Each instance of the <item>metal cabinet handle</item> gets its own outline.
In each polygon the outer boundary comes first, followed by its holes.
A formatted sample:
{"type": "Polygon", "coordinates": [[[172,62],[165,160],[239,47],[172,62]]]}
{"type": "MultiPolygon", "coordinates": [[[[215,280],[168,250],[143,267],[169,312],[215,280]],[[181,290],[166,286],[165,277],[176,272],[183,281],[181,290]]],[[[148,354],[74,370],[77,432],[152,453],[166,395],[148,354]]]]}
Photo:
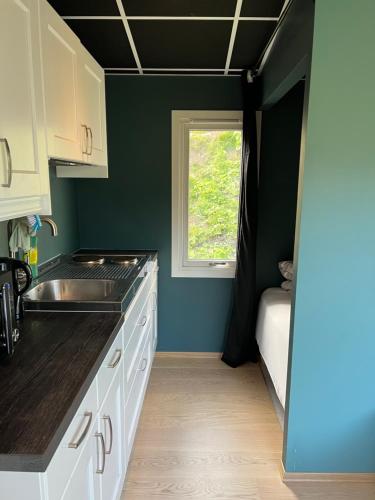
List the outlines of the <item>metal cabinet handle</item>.
{"type": "Polygon", "coordinates": [[[122,354],[122,350],[120,349],[116,349],[115,354],[114,360],[106,367],[111,368],[115,368],[118,364],[120,361],[122,354]]]}
{"type": "Polygon", "coordinates": [[[91,155],[92,155],[93,145],[93,135],[91,127],[88,127],[88,129],[90,137],[90,149],[88,153],[86,154],[91,155]]]}
{"type": "Polygon", "coordinates": [[[7,166],[8,178],[7,182],[2,184],[1,186],[4,187],[9,188],[11,187],[13,171],[12,166],[12,158],[10,149],[9,144],[7,138],[0,138],[0,142],[4,143],[5,147],[6,154],[7,160],[7,166]]]}
{"type": "Polygon", "coordinates": [[[145,326],[145,325],[147,321],[147,317],[146,315],[142,317],[142,319],[138,325],[142,327],[145,326]]]}
{"type": "Polygon", "coordinates": [[[101,418],[103,418],[103,421],[108,422],[109,429],[110,433],[110,442],[108,450],[106,448],[105,450],[105,454],[110,454],[112,450],[113,438],[113,430],[112,423],[111,419],[109,415],[105,415],[101,418]]]}
{"type": "Polygon", "coordinates": [[[84,145],[82,147],[82,153],[84,154],[88,154],[88,127],[84,124],[82,124],[81,127],[85,129],[85,138],[84,145]]]}
{"type": "Polygon", "coordinates": [[[147,358],[143,358],[140,366],[138,369],[138,371],[142,371],[143,372],[147,368],[148,360],[147,358]]]}
{"type": "Polygon", "coordinates": [[[77,449],[80,445],[84,439],[87,434],[91,424],[92,418],[92,412],[85,412],[84,415],[84,419],[87,419],[87,422],[81,434],[76,441],[71,441],[68,445],[69,448],[77,449]]]}
{"type": "Polygon", "coordinates": [[[211,262],[210,261],[209,266],[214,267],[219,267],[223,268],[225,267],[229,267],[229,266],[228,262],[211,262]]]}
{"type": "Polygon", "coordinates": [[[98,449],[98,457],[97,455],[98,465],[96,471],[97,474],[103,474],[105,469],[105,446],[104,437],[102,433],[101,432],[97,432],[96,431],[95,436],[98,440],[100,444],[101,450],[101,463],[99,466],[99,446],[98,449]]]}

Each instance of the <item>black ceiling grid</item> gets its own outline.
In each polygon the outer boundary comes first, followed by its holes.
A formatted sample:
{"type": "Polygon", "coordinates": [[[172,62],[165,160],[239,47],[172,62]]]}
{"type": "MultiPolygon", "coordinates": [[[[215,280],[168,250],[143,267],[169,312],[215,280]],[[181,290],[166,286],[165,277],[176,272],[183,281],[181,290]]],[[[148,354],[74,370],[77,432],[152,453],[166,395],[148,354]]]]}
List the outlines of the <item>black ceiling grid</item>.
{"type": "Polygon", "coordinates": [[[221,69],[225,63],[232,26],[231,21],[168,21],[164,20],[156,21],[137,21],[129,21],[130,27],[140,60],[145,68],[188,68],[221,69]]]}
{"type": "Polygon", "coordinates": [[[83,44],[102,67],[136,67],[131,47],[125,32],[122,20],[101,20],[96,19],[90,20],[66,19],[67,23],[80,39],[83,44]]]}
{"type": "Polygon", "coordinates": [[[49,2],[66,21],[94,57],[104,68],[107,74],[219,75],[238,76],[242,70],[255,64],[275,29],[279,17],[286,0],[87,0],[49,0],[49,2]]]}
{"type": "Polygon", "coordinates": [[[279,17],[284,4],[286,0],[268,0],[264,1],[260,0],[243,0],[242,3],[241,13],[241,17],[279,17]]]}
{"type": "Polygon", "coordinates": [[[252,29],[248,29],[248,21],[239,21],[237,29],[236,37],[233,49],[230,67],[233,68],[245,68],[254,67],[263,49],[266,45],[272,34],[275,28],[276,24],[266,21],[258,21],[252,25],[252,29]]]}
{"type": "Polygon", "coordinates": [[[203,16],[208,17],[217,16],[221,17],[234,16],[237,0],[184,0],[180,1],[166,0],[122,0],[125,11],[128,16],[183,16],[196,17],[203,16]]]}
{"type": "Polygon", "coordinates": [[[120,15],[116,0],[47,0],[58,13],[61,17],[68,16],[118,16],[120,15]]]}

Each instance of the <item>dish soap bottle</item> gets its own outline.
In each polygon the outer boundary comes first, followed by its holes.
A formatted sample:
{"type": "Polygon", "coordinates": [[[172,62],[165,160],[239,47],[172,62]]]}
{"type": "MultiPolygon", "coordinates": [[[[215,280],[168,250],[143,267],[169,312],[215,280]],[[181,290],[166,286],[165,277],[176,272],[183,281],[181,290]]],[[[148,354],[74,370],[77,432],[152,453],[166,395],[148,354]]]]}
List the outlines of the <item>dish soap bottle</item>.
{"type": "Polygon", "coordinates": [[[31,237],[30,235],[30,249],[27,253],[27,256],[28,262],[31,268],[32,272],[33,279],[37,278],[38,276],[38,252],[37,241],[37,237],[36,235],[32,235],[31,237]]]}

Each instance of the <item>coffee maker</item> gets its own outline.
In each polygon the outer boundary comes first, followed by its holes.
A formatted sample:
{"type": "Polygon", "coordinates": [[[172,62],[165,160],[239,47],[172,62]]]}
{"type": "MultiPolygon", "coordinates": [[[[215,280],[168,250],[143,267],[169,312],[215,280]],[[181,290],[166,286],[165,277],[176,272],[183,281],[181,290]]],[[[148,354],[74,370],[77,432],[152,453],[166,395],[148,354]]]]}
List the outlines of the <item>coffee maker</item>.
{"type": "Polygon", "coordinates": [[[12,356],[14,351],[14,343],[18,341],[19,335],[19,331],[16,325],[15,311],[14,298],[12,273],[9,271],[0,271],[0,360],[6,359],[12,356]]]}
{"type": "Polygon", "coordinates": [[[22,296],[29,288],[32,282],[32,272],[30,266],[23,261],[7,257],[0,257],[0,270],[10,272],[11,276],[12,286],[14,301],[15,317],[17,321],[23,318],[23,307],[22,296]]]}
{"type": "Polygon", "coordinates": [[[19,340],[19,334],[18,323],[23,317],[23,307],[22,296],[29,287],[32,281],[32,273],[29,265],[19,260],[4,257],[0,259],[0,357],[3,359],[12,356],[14,349],[14,344],[19,340]]]}

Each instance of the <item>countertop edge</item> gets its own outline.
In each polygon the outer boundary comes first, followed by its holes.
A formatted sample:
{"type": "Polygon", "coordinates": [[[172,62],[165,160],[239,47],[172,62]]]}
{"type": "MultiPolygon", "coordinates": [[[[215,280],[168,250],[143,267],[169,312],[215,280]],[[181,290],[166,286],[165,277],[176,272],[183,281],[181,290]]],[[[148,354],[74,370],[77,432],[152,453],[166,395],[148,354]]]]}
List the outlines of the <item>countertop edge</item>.
{"type": "MultiPolygon", "coordinates": [[[[47,469],[59,445],[88,390],[96,376],[100,367],[112,344],[115,338],[119,332],[124,322],[125,314],[122,313],[105,345],[101,351],[68,410],[62,420],[54,436],[51,440],[49,445],[43,455],[27,454],[0,454],[0,472],[29,472],[44,473],[47,469]]],[[[90,312],[90,314],[98,314],[95,312],[90,312]]]]}

